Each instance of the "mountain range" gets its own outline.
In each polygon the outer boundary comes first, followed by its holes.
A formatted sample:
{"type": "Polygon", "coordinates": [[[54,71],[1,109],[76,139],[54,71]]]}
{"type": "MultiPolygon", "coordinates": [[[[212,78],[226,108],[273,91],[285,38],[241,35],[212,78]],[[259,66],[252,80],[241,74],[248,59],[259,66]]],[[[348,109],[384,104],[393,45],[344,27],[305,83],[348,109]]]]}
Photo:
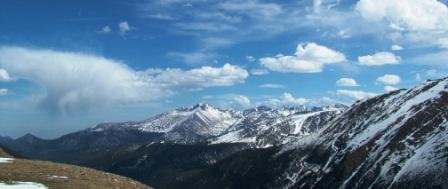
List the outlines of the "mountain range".
{"type": "Polygon", "coordinates": [[[394,91],[356,102],[349,107],[342,105],[308,108],[303,106],[299,107],[272,108],[263,106],[245,110],[223,109],[213,107],[207,104],[200,104],[167,112],[139,122],[105,123],[51,140],[44,140],[28,134],[17,139],[0,138],[0,143],[21,155],[29,158],[62,162],[91,167],[130,177],[156,188],[411,188],[448,188],[448,78],[428,80],[413,88],[394,91]]]}

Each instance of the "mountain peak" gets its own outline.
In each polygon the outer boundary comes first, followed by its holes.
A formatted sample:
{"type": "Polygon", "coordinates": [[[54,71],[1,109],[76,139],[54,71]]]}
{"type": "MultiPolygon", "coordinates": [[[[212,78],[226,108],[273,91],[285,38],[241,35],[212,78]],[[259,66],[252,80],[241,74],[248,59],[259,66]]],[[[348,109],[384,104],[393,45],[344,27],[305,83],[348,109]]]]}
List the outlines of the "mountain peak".
{"type": "Polygon", "coordinates": [[[18,140],[23,139],[34,139],[39,138],[29,133],[26,134],[18,138],[18,140]]]}
{"type": "Polygon", "coordinates": [[[191,106],[184,107],[180,107],[175,110],[179,111],[188,111],[199,110],[216,109],[216,108],[212,106],[207,103],[198,103],[198,104],[191,106]]]}
{"type": "Polygon", "coordinates": [[[198,109],[205,110],[213,107],[206,103],[199,103],[195,105],[194,104],[193,109],[198,109]]]}
{"type": "Polygon", "coordinates": [[[31,143],[29,144],[36,142],[36,141],[40,141],[43,140],[29,133],[28,133],[23,136],[16,139],[18,141],[26,142],[27,143],[31,143]]]}

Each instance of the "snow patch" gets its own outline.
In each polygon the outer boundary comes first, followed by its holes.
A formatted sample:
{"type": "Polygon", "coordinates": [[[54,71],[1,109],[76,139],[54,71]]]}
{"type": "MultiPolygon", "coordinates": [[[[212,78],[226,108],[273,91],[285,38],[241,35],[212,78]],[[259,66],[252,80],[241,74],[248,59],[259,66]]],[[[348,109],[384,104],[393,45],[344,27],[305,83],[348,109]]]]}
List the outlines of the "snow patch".
{"type": "Polygon", "coordinates": [[[301,134],[299,133],[305,134],[302,130],[303,127],[305,122],[309,117],[317,115],[323,112],[324,111],[317,111],[319,112],[315,112],[304,114],[296,115],[292,116],[291,120],[295,126],[295,127],[292,133],[290,134],[301,134]]]}
{"type": "Polygon", "coordinates": [[[68,179],[68,177],[66,176],[61,176],[53,175],[49,175],[48,178],[51,179],[68,179]]]}
{"type": "Polygon", "coordinates": [[[0,163],[12,163],[14,160],[14,158],[6,158],[0,157],[0,163]]]}
{"type": "Polygon", "coordinates": [[[5,183],[1,183],[0,181],[0,188],[3,189],[49,189],[44,185],[39,183],[29,182],[19,182],[5,183]]]}
{"type": "Polygon", "coordinates": [[[236,131],[238,132],[231,132],[226,134],[219,137],[214,141],[211,142],[211,144],[229,143],[255,143],[256,141],[256,137],[241,137],[240,135],[240,131],[236,131]]]}

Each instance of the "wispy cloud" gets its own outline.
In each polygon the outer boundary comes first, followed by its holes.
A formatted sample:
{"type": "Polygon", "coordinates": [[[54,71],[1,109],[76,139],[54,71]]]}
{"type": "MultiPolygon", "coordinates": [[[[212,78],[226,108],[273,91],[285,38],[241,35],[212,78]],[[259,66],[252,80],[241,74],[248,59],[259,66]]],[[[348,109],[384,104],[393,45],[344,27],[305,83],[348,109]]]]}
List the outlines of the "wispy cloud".
{"type": "Polygon", "coordinates": [[[212,52],[206,52],[199,51],[195,52],[187,52],[189,53],[174,52],[168,53],[168,57],[175,58],[173,59],[178,59],[182,61],[187,64],[192,65],[202,65],[211,64],[218,56],[218,55],[212,52]]]}
{"type": "Polygon", "coordinates": [[[442,51],[431,52],[417,55],[413,57],[406,59],[405,61],[408,63],[420,65],[424,65],[433,67],[445,69],[445,70],[448,69],[448,65],[446,64],[446,60],[448,60],[448,50],[440,50],[442,51]]]}
{"type": "Polygon", "coordinates": [[[269,83],[263,84],[262,84],[257,87],[264,88],[279,89],[284,88],[284,86],[280,84],[269,83]]]}
{"type": "MultiPolygon", "coordinates": [[[[324,26],[334,22],[335,14],[340,14],[333,11],[330,17],[327,13],[333,6],[337,5],[337,1],[326,1],[318,4],[320,9],[324,5],[325,15],[322,11],[318,14],[308,8],[315,6],[313,3],[299,2],[268,2],[256,0],[240,1],[230,0],[218,1],[186,0],[184,1],[151,1],[142,5],[138,5],[138,10],[143,18],[154,18],[154,15],[163,15],[163,17],[174,18],[165,20],[168,24],[168,28],[171,32],[194,37],[199,43],[198,49],[194,49],[192,53],[197,52],[207,52],[216,53],[219,49],[243,42],[248,41],[261,40],[272,37],[285,32],[290,32],[305,27],[314,26],[318,23],[325,22],[324,26]],[[333,20],[324,19],[323,17],[328,18],[333,18],[333,20]],[[216,39],[220,39],[218,44],[216,39]]],[[[336,23],[343,23],[342,19],[336,23]]]]}
{"type": "Polygon", "coordinates": [[[112,32],[112,30],[110,26],[109,25],[105,25],[107,26],[102,27],[100,31],[99,32],[99,33],[106,34],[112,32]]]}
{"type": "Polygon", "coordinates": [[[309,100],[305,98],[299,97],[295,97],[290,93],[284,92],[281,96],[272,98],[270,98],[265,101],[260,102],[259,104],[264,105],[272,106],[273,107],[292,106],[294,106],[305,105],[309,100]]]}
{"type": "Polygon", "coordinates": [[[335,92],[339,95],[350,97],[350,98],[358,100],[361,99],[369,98],[378,95],[375,93],[367,92],[359,90],[338,90],[335,92]]]}
{"type": "Polygon", "coordinates": [[[251,72],[252,75],[264,75],[269,74],[269,71],[266,69],[252,69],[251,72]]]}

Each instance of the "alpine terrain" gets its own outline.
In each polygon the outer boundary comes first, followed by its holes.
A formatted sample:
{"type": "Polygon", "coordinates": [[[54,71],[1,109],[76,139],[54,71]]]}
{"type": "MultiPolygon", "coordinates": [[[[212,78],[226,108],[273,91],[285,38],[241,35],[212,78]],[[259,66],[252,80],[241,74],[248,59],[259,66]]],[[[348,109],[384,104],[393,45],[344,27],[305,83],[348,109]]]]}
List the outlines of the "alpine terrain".
{"type": "Polygon", "coordinates": [[[45,140],[29,135],[16,139],[2,138],[1,143],[25,157],[62,162],[86,166],[130,177],[156,188],[448,188],[448,93],[448,78],[436,80],[429,80],[413,88],[394,91],[356,102],[349,107],[338,105],[311,108],[303,107],[287,107],[275,109],[263,106],[245,110],[223,109],[213,107],[207,104],[199,104],[193,107],[181,108],[161,114],[140,122],[110,123],[103,123],[91,128],[50,140],[45,140]]]}

